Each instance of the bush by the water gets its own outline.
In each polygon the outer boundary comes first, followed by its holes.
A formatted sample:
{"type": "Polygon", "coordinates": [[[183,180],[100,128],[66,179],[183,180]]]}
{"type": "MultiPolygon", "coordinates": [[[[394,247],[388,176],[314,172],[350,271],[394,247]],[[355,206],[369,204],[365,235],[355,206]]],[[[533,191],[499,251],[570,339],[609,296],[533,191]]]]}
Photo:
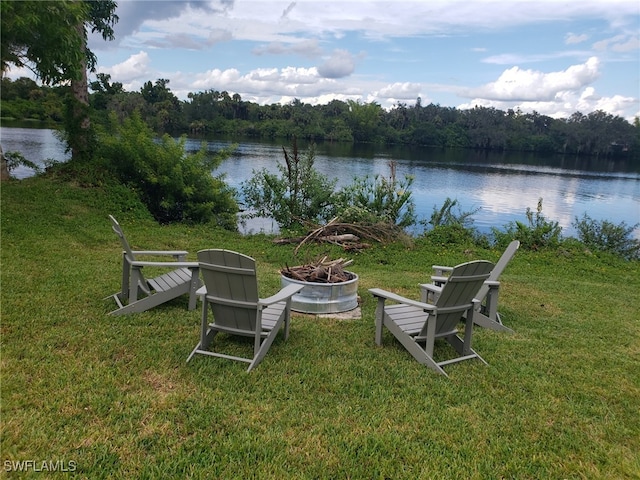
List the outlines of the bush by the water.
{"type": "Polygon", "coordinates": [[[572,224],[577,231],[578,235],[578,239],[588,247],[593,249],[612,253],[627,259],[640,259],[640,241],[632,237],[634,229],[637,228],[638,224],[631,226],[623,222],[617,225],[606,220],[600,221],[595,220],[585,213],[580,220],[577,216],[572,224]]]}
{"type": "Polygon", "coordinates": [[[124,184],[135,190],[155,219],[160,223],[184,222],[191,223],[205,223],[212,222],[225,228],[235,230],[238,208],[234,190],[229,187],[221,176],[213,176],[212,172],[230,152],[225,149],[212,156],[208,154],[205,144],[196,152],[186,152],[185,147],[185,137],[176,140],[166,134],[158,141],[154,133],[136,113],[119,123],[115,115],[110,115],[108,131],[103,130],[99,137],[98,162],[124,184]]]}

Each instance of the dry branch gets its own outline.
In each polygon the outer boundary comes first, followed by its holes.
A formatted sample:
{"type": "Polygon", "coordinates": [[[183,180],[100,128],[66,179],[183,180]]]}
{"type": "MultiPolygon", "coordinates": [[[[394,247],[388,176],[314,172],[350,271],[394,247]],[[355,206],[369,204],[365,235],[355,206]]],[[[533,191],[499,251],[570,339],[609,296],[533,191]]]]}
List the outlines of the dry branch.
{"type": "Polygon", "coordinates": [[[337,217],[331,220],[325,225],[313,229],[308,234],[304,236],[274,239],[273,242],[280,244],[299,244],[294,251],[294,255],[297,255],[299,249],[305,244],[312,242],[326,242],[339,245],[346,251],[359,251],[366,248],[370,248],[371,244],[361,240],[373,241],[384,244],[393,242],[403,237],[404,233],[402,229],[393,224],[385,223],[370,224],[362,223],[349,223],[339,222],[337,217]]]}
{"type": "Polygon", "coordinates": [[[287,266],[281,270],[281,274],[292,279],[305,282],[324,283],[337,283],[349,281],[356,277],[352,273],[344,270],[344,267],[349,265],[354,261],[341,258],[336,260],[330,261],[325,257],[315,263],[291,267],[287,266]]]}

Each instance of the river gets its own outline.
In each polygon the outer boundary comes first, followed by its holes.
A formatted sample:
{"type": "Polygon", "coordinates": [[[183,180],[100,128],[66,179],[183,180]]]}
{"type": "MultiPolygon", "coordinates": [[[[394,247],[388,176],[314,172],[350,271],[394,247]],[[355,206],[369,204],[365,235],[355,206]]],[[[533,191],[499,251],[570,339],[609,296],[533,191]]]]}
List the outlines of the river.
{"type": "MultiPolygon", "coordinates": [[[[492,227],[502,228],[510,222],[517,220],[526,222],[526,208],[535,211],[539,198],[543,199],[542,213],[546,219],[559,222],[565,236],[576,235],[571,223],[586,212],[591,218],[630,225],[640,224],[640,167],[631,167],[622,162],[605,161],[558,156],[538,156],[527,154],[477,152],[470,150],[446,150],[412,147],[382,147],[367,145],[321,143],[316,146],[315,168],[321,173],[337,181],[337,187],[350,183],[354,177],[380,175],[389,176],[389,161],[396,161],[398,177],[411,174],[414,178],[412,189],[418,219],[428,220],[435,206],[439,208],[447,197],[458,200],[461,211],[479,210],[473,216],[473,226],[483,233],[489,233],[492,227]]],[[[243,181],[250,178],[254,170],[265,168],[277,173],[276,163],[284,161],[281,143],[262,142],[253,139],[239,141],[237,149],[213,174],[224,173],[227,183],[239,190],[243,181]]],[[[0,141],[5,152],[16,151],[35,163],[42,164],[48,159],[64,161],[68,156],[52,130],[2,127],[0,131],[0,141]]],[[[264,218],[247,225],[245,231],[271,230],[273,223],[264,218]]],[[[225,140],[208,140],[208,149],[216,151],[233,143],[225,140]]],[[[28,168],[19,168],[12,173],[19,179],[34,174],[28,168]]],[[[199,149],[202,139],[187,138],[187,149],[199,149]]],[[[636,228],[634,236],[640,239],[640,228],[636,228]]]]}

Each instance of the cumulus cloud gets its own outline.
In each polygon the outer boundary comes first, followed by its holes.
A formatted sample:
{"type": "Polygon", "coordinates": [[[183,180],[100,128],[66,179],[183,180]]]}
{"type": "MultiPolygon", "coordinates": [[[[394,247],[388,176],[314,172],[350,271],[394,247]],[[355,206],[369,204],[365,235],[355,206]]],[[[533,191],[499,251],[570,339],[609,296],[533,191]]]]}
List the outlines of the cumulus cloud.
{"type": "Polygon", "coordinates": [[[509,109],[518,110],[525,112],[535,112],[555,118],[568,118],[576,112],[586,113],[598,110],[604,111],[612,115],[616,115],[631,121],[632,119],[627,112],[636,110],[637,114],[638,101],[636,98],[617,95],[605,97],[599,95],[593,87],[587,87],[582,90],[561,92],[554,99],[547,101],[498,101],[481,98],[475,98],[456,107],[460,109],[470,109],[476,106],[491,107],[505,111],[509,109]]]}
{"type": "Polygon", "coordinates": [[[330,90],[329,81],[321,78],[315,68],[306,68],[286,67],[281,69],[257,69],[243,75],[236,69],[229,69],[225,70],[213,69],[202,74],[198,74],[196,79],[190,83],[191,91],[205,90],[209,89],[224,90],[240,93],[244,100],[258,97],[263,100],[258,103],[264,103],[264,99],[276,94],[297,98],[318,95],[330,90]]]}
{"type": "Polygon", "coordinates": [[[597,93],[596,89],[591,85],[599,76],[599,60],[594,56],[583,64],[572,66],[563,71],[547,73],[530,70],[522,70],[516,67],[506,70],[497,81],[472,91],[475,95],[471,100],[456,107],[460,109],[469,109],[476,106],[491,107],[502,110],[517,109],[527,112],[533,111],[556,118],[567,118],[577,111],[585,113],[599,110],[631,120],[629,112],[638,110],[638,98],[621,95],[603,96],[597,93]]]}
{"type": "Polygon", "coordinates": [[[150,59],[147,53],[141,50],[139,53],[132,55],[125,61],[107,68],[105,67],[101,67],[97,70],[101,73],[105,73],[109,74],[118,81],[124,84],[140,78],[147,78],[152,72],[150,68],[150,59]]]}
{"type": "Polygon", "coordinates": [[[392,101],[403,100],[415,100],[420,95],[421,89],[421,84],[408,82],[397,82],[386,86],[373,93],[375,97],[381,99],[388,99],[392,101]]]}
{"type": "Polygon", "coordinates": [[[563,71],[546,73],[529,69],[524,70],[516,66],[504,71],[497,80],[478,88],[469,90],[466,96],[483,98],[488,100],[517,101],[547,101],[552,99],[560,92],[568,90],[577,90],[591,83],[597,79],[599,74],[599,62],[597,57],[590,57],[585,64],[571,66],[563,71]]]}
{"type": "Polygon", "coordinates": [[[318,73],[325,78],[340,78],[348,76],[353,73],[355,66],[355,60],[351,53],[346,50],[340,49],[336,49],[328,59],[323,64],[318,67],[318,73]]]}

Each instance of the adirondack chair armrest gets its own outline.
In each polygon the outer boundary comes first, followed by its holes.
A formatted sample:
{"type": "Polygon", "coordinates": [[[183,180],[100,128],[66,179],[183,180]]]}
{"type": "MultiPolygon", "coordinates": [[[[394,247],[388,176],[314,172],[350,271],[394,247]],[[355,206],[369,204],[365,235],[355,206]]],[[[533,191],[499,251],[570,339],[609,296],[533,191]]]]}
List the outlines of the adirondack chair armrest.
{"type": "Polygon", "coordinates": [[[196,292],[196,297],[197,295],[200,300],[204,300],[204,298],[206,295],[207,294],[206,285],[202,285],[196,292]]]}
{"type": "Polygon", "coordinates": [[[496,289],[494,288],[499,288],[500,284],[500,282],[498,281],[487,280],[483,283],[491,288],[496,289]]]}
{"type": "Polygon", "coordinates": [[[290,284],[285,287],[275,294],[269,297],[263,299],[259,299],[258,305],[262,306],[267,306],[284,301],[291,297],[298,292],[304,288],[304,285],[300,285],[290,284]]]}
{"type": "Polygon", "coordinates": [[[428,290],[435,293],[439,293],[442,291],[442,287],[434,284],[420,284],[420,288],[423,290],[428,290]]]}
{"type": "Polygon", "coordinates": [[[183,268],[198,269],[200,264],[197,262],[165,262],[143,261],[134,261],[129,264],[134,267],[143,267],[145,266],[162,267],[183,268]]]}
{"type": "Polygon", "coordinates": [[[188,253],[187,251],[157,251],[147,250],[145,251],[133,251],[132,253],[135,255],[140,255],[163,256],[173,256],[176,260],[181,261],[185,260],[188,253]]]}
{"type": "Polygon", "coordinates": [[[434,284],[420,284],[421,294],[421,301],[427,303],[429,302],[429,293],[433,294],[431,300],[435,302],[434,298],[436,298],[440,294],[442,290],[442,286],[434,284]]]}
{"type": "Polygon", "coordinates": [[[434,275],[439,276],[444,276],[445,273],[449,273],[453,271],[453,267],[436,265],[432,265],[432,269],[434,273],[434,275]]]}
{"type": "Polygon", "coordinates": [[[440,286],[447,282],[449,274],[453,271],[453,267],[444,266],[436,265],[432,265],[433,274],[431,277],[432,282],[436,285],[440,286]]]}
{"type": "Polygon", "coordinates": [[[369,289],[369,291],[374,297],[381,298],[393,301],[407,305],[416,307],[422,309],[426,311],[433,311],[437,310],[437,307],[431,304],[417,301],[401,296],[397,294],[380,289],[376,288],[372,289],[369,289]]]}

